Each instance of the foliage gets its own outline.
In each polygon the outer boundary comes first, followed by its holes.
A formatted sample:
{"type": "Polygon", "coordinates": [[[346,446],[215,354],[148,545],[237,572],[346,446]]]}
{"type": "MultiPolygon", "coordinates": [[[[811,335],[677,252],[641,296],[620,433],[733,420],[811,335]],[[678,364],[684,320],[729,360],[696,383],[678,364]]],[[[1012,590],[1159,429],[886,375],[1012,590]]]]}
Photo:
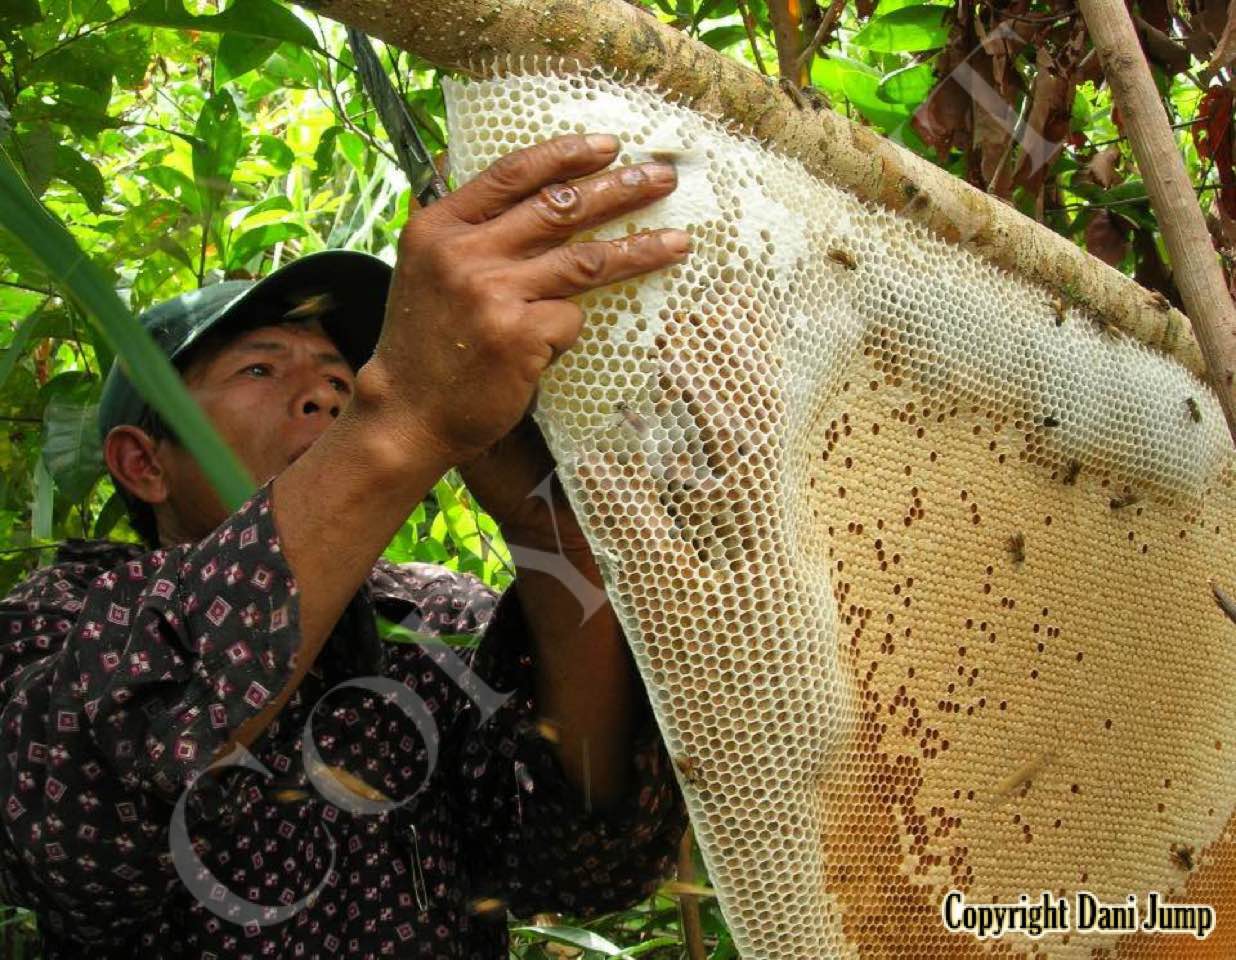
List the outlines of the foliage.
{"type": "MultiPolygon", "coordinates": [[[[256,277],[302,254],[330,247],[360,248],[393,261],[395,237],[407,214],[408,192],[360,86],[340,27],[269,0],[158,0],[9,0],[0,7],[0,144],[29,188],[68,229],[101,280],[135,313],[172,295],[218,279],[256,277]]],[[[814,37],[820,44],[805,57],[805,79],[836,108],[1008,201],[1178,303],[1155,223],[1078,12],[1069,0],[954,0],[642,0],[657,17],[759,70],[779,62],[769,14],[781,12],[800,25],[790,63],[814,37]],[[1043,137],[1044,153],[1025,149],[1029,132],[1043,137]]],[[[46,546],[72,536],[131,536],[89,428],[103,378],[120,343],[94,320],[14,233],[0,228],[0,589],[47,558],[46,546]]],[[[1236,237],[1231,78],[1215,48],[1223,31],[1226,5],[1209,0],[1136,0],[1138,23],[1182,151],[1230,271],[1236,237]]],[[[386,552],[393,559],[445,563],[504,588],[512,577],[510,556],[493,521],[476,510],[457,476],[451,473],[411,515],[386,552]]],[[[682,956],[677,900],[662,893],[631,910],[584,925],[550,917],[512,931],[515,956],[682,956]]],[[[445,151],[443,105],[436,71],[397,50],[384,51],[390,70],[433,151],[445,151]]],[[[702,910],[708,956],[715,960],[736,956],[714,901],[705,897],[702,910]]],[[[6,935],[30,925],[21,912],[0,917],[6,935]]]]}

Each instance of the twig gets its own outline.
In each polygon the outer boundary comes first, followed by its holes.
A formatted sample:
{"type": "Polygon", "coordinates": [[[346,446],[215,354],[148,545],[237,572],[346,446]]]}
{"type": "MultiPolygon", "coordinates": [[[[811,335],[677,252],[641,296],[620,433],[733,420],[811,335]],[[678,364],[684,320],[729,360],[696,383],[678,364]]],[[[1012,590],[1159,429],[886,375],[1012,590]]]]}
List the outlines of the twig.
{"type": "MultiPolygon", "coordinates": [[[[1106,208],[1128,204],[1145,202],[1151,199],[1149,195],[1144,194],[1138,196],[1099,203],[1089,201],[1073,204],[1069,204],[1047,209],[1045,212],[1050,213],[1067,211],[1073,209],[1096,208],[1106,208]]],[[[1196,185],[1191,188],[1197,193],[1202,193],[1233,185],[1217,183],[1215,184],[1196,185]]]]}
{"type": "MultiPolygon", "coordinates": [[[[703,940],[703,931],[699,905],[699,897],[692,894],[678,893],[681,929],[688,960],[707,960],[707,954],[703,940]]],[[[684,884],[693,884],[695,880],[693,853],[694,834],[692,828],[688,826],[679,845],[677,868],[677,879],[684,884]]]]}
{"type": "Polygon", "coordinates": [[[25,290],[33,293],[37,293],[49,298],[56,295],[55,291],[36,287],[18,282],[14,281],[0,280],[0,286],[5,286],[17,289],[25,290]]]}
{"type": "Polygon", "coordinates": [[[1216,581],[1212,577],[1209,581],[1216,602],[1221,609],[1232,622],[1236,624],[1236,601],[1229,596],[1217,585],[1216,581]]]}
{"type": "Polygon", "coordinates": [[[746,0],[736,0],[740,14],[757,67],[760,73],[767,77],[768,73],[758,48],[757,38],[754,27],[754,22],[748,6],[746,0]]]}
{"type": "Polygon", "coordinates": [[[831,32],[845,7],[845,0],[832,0],[815,33],[807,45],[799,55],[796,62],[796,70],[800,70],[809,64],[812,58],[831,32]]]}
{"type": "Polygon", "coordinates": [[[42,53],[30,59],[26,66],[28,68],[47,57],[58,52],[76,41],[113,25],[128,18],[132,11],[127,12],[107,21],[96,24],[73,35],[61,41],[42,53]]]}
{"type": "Polygon", "coordinates": [[[33,552],[51,549],[56,549],[60,546],[59,542],[45,545],[20,547],[0,548],[0,554],[10,554],[28,552],[33,552]]]}
{"type": "Polygon", "coordinates": [[[1079,0],[1079,7],[1104,68],[1114,101],[1125,121],[1125,128],[1168,251],[1175,279],[1207,367],[1207,378],[1216,392],[1232,437],[1236,440],[1236,310],[1187,171],[1134,26],[1123,0],[1079,0]]]}

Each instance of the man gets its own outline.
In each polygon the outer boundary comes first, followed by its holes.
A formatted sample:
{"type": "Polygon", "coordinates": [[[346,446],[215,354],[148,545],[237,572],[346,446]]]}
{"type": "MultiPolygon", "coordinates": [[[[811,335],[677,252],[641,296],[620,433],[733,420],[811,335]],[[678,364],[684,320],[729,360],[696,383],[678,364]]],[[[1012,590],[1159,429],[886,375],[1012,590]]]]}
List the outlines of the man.
{"type": "Polygon", "coordinates": [[[476,580],[433,566],[382,563],[381,550],[442,473],[455,465],[513,546],[571,563],[594,586],[601,582],[576,520],[562,502],[528,495],[548,474],[548,455],[525,419],[541,372],[577,338],[583,314],[567,297],[683,260],[688,237],[669,230],[607,242],[565,244],[570,236],[667,195],[676,184],[667,164],[606,171],[619,150],[612,136],[568,136],[512,154],[442,202],[409,218],[393,273],[368,258],[339,253],[307,258],[242,291],[207,289],[151,311],[145,320],[181,369],[187,385],[261,488],[230,516],[191,457],[151,417],[119,374],[110,377],[101,406],[107,464],[154,549],[79,542],[13,592],[0,611],[0,900],[38,910],[49,956],[312,957],[506,958],[505,912],[613,910],[645,894],[665,871],[684,824],[682,807],[612,611],[606,604],[581,625],[581,602],[558,576],[527,568],[499,603],[476,580]],[[470,673],[450,648],[379,643],[374,609],[430,635],[485,632],[470,673]]]}

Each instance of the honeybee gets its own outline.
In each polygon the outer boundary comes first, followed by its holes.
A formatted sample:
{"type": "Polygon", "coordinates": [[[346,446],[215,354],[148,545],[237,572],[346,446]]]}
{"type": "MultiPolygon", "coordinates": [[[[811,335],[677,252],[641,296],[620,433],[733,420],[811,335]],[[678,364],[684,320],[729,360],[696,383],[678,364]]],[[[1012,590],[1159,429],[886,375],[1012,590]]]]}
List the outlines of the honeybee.
{"type": "Polygon", "coordinates": [[[1053,298],[1050,303],[1055,316],[1055,325],[1058,327],[1063,325],[1067,308],[1067,302],[1062,298],[1053,298]]]}
{"type": "Polygon", "coordinates": [[[1052,428],[1058,427],[1060,423],[1059,419],[1054,416],[1049,414],[1044,417],[1043,424],[1045,427],[1052,428]]]}
{"type": "Polygon", "coordinates": [[[839,248],[830,248],[827,253],[829,258],[849,270],[856,270],[859,264],[854,256],[846,250],[839,248]]]}
{"type": "Polygon", "coordinates": [[[1171,304],[1167,297],[1162,293],[1158,291],[1152,291],[1150,297],[1151,305],[1157,309],[1165,312],[1171,309],[1171,304]]]}
{"type": "Polygon", "coordinates": [[[630,429],[642,440],[647,438],[651,429],[646,420],[637,413],[624,401],[619,401],[615,406],[615,411],[618,417],[620,425],[624,425],[630,429]]]}
{"type": "Polygon", "coordinates": [[[1195,866],[1194,853],[1194,847],[1187,845],[1179,844],[1173,846],[1171,853],[1172,862],[1181,869],[1187,872],[1192,872],[1195,866]]]}
{"type": "Polygon", "coordinates": [[[1015,563],[1023,563],[1025,559],[1025,538],[1023,532],[1019,531],[1006,539],[1006,546],[1012,556],[1015,563]]]}
{"type": "Polygon", "coordinates": [[[468,912],[474,915],[485,916],[500,912],[505,913],[507,904],[503,900],[493,897],[478,897],[469,902],[468,907],[468,912]]]}
{"type": "Polygon", "coordinates": [[[300,319],[319,316],[334,308],[335,302],[333,296],[327,292],[304,298],[299,304],[287,311],[284,315],[284,319],[300,319]]]}
{"type": "Polygon", "coordinates": [[[1081,463],[1079,459],[1074,458],[1069,460],[1063,479],[1063,483],[1067,485],[1073,485],[1081,471],[1081,463]]]}
{"type": "Polygon", "coordinates": [[[686,782],[696,787],[700,787],[703,782],[703,775],[698,761],[688,755],[676,755],[673,759],[674,764],[686,782]]]}
{"type": "Polygon", "coordinates": [[[1096,317],[1094,323],[1100,333],[1111,338],[1118,338],[1121,334],[1120,328],[1114,323],[1102,317],[1096,317]]]}
{"type": "Polygon", "coordinates": [[[1109,505],[1112,510],[1122,509],[1135,504],[1141,499],[1137,494],[1127,490],[1125,493],[1118,497],[1110,498],[1109,505]]]}
{"type": "Polygon", "coordinates": [[[1200,406],[1196,398],[1191,396],[1186,398],[1186,404],[1188,408],[1190,416],[1194,422],[1200,423],[1202,420],[1202,415],[1200,406]]]}

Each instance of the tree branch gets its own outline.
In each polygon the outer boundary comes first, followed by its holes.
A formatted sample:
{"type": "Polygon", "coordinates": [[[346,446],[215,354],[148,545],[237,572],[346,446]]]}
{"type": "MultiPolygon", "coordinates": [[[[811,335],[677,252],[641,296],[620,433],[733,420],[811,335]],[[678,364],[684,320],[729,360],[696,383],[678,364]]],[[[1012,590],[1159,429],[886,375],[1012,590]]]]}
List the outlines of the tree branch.
{"type": "Polygon", "coordinates": [[[1123,0],[1079,0],[1079,5],[1104,68],[1105,75],[1120,113],[1173,267],[1173,275],[1205,359],[1208,380],[1217,393],[1232,436],[1236,438],[1236,310],[1181,155],[1171,131],[1168,118],[1123,0]]]}

